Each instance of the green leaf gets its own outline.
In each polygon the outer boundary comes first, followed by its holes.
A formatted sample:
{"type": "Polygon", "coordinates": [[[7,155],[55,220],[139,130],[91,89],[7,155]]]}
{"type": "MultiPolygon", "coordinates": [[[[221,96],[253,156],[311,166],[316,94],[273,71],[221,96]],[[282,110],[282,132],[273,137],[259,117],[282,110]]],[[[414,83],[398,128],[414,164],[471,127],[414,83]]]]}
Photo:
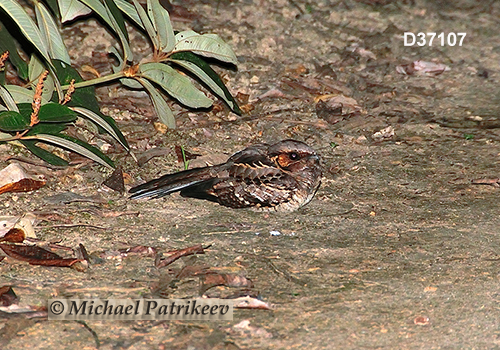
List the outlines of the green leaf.
{"type": "Polygon", "coordinates": [[[137,0],[133,0],[135,7],[143,25],[149,37],[153,44],[155,50],[158,50],[160,46],[160,43],[155,30],[152,23],[143,7],[142,6],[137,0]]]}
{"type": "MultiPolygon", "coordinates": [[[[42,63],[36,55],[32,55],[30,61],[28,68],[29,70],[29,78],[33,92],[36,87],[36,85],[40,76],[46,69],[45,65],[42,63]]],[[[55,89],[55,85],[54,78],[49,74],[45,80],[42,95],[42,102],[50,100],[52,97],[55,89]]]]}
{"type": "Polygon", "coordinates": [[[206,34],[202,35],[190,30],[189,31],[179,32],[175,37],[177,42],[172,52],[189,51],[207,57],[211,57],[221,61],[237,65],[237,57],[231,48],[216,34],[206,34]]]}
{"type": "Polygon", "coordinates": [[[125,21],[121,12],[113,0],[104,0],[104,4],[108,9],[109,10],[108,14],[111,15],[119,29],[128,43],[129,42],[128,33],[126,29],[125,21]]]}
{"type": "Polygon", "coordinates": [[[173,54],[169,57],[169,61],[174,63],[184,68],[193,74],[198,78],[217,96],[225,101],[225,102],[233,112],[239,115],[242,113],[236,101],[227,88],[219,76],[210,66],[210,65],[201,58],[191,52],[180,52],[173,54]]]}
{"type": "MultiPolygon", "coordinates": [[[[39,111],[38,117],[40,122],[32,127],[28,134],[44,133],[48,133],[52,134],[57,133],[63,130],[67,127],[66,123],[70,123],[76,120],[78,115],[71,109],[66,106],[57,103],[49,102],[49,103],[42,105],[39,111]],[[41,127],[44,125],[49,125],[46,127],[41,127]]],[[[20,103],[18,105],[19,113],[29,121],[32,111],[32,107],[30,103],[20,103]]]]}
{"type": "Polygon", "coordinates": [[[147,63],[140,65],[140,76],[152,81],[159,85],[163,89],[180,102],[185,105],[192,108],[209,108],[213,102],[199,90],[194,85],[186,76],[182,75],[171,67],[165,64],[157,63],[147,63]]]}
{"type": "Polygon", "coordinates": [[[18,112],[12,111],[5,111],[0,113],[0,130],[10,132],[19,131],[23,131],[29,128],[30,124],[30,117],[27,118],[18,112]]]}
{"type": "Polygon", "coordinates": [[[133,61],[133,54],[129,45],[129,40],[127,31],[125,26],[125,22],[123,18],[122,14],[116,6],[113,0],[104,0],[105,7],[109,17],[114,29],[120,40],[123,50],[124,54],[123,56],[125,61],[133,61]]]}
{"type": "Polygon", "coordinates": [[[159,50],[167,53],[171,51],[174,47],[176,43],[175,37],[168,11],[163,8],[158,0],[147,0],[147,8],[149,17],[151,20],[158,38],[159,44],[159,50]]]}
{"type": "Polygon", "coordinates": [[[115,0],[115,2],[118,8],[124,13],[140,28],[144,30],[144,27],[140,18],[134,6],[134,5],[131,4],[124,0],[115,0]]]}
{"type": "Polygon", "coordinates": [[[59,32],[59,28],[56,24],[52,16],[48,10],[42,2],[36,1],[35,4],[35,11],[38,24],[39,28],[42,35],[45,39],[51,58],[56,59],[63,61],[68,64],[70,64],[70,58],[62,38],[59,32]]]}
{"type": "Polygon", "coordinates": [[[0,6],[7,14],[18,26],[24,36],[43,57],[50,64],[51,60],[48,48],[38,27],[20,4],[18,0],[0,0],[0,6]]]}
{"type": "Polygon", "coordinates": [[[30,118],[31,114],[33,111],[31,103],[19,103],[17,106],[20,114],[24,116],[26,118],[30,118]]]}
{"type": "MultiPolygon", "coordinates": [[[[54,13],[59,20],[60,20],[60,14],[59,9],[58,0],[46,0],[44,1],[53,15],[54,13]]],[[[68,0],[64,0],[66,1],[68,0]]]]}
{"type": "Polygon", "coordinates": [[[40,109],[38,117],[40,122],[63,123],[72,122],[77,119],[77,113],[72,110],[66,106],[56,103],[47,103],[49,104],[42,105],[40,109]]]}
{"type": "Polygon", "coordinates": [[[24,80],[28,79],[28,66],[26,62],[21,58],[17,50],[16,44],[13,38],[6,28],[4,24],[0,22],[0,54],[4,53],[5,51],[9,51],[9,61],[16,67],[19,77],[24,80]]]}
{"type": "MultiPolygon", "coordinates": [[[[17,104],[22,103],[31,103],[33,100],[34,94],[33,90],[28,89],[17,85],[5,85],[4,87],[6,88],[11,95],[14,100],[17,104]]],[[[42,104],[48,103],[50,101],[46,100],[42,95],[42,104]]]]}
{"type": "Polygon", "coordinates": [[[61,134],[57,135],[43,134],[38,134],[36,135],[27,137],[24,139],[34,139],[43,142],[49,143],[69,150],[82,155],[100,164],[110,168],[114,168],[114,164],[112,160],[101,152],[100,150],[92,146],[85,142],[69,136],[61,134]]]}
{"type": "Polygon", "coordinates": [[[57,156],[50,152],[35,145],[38,141],[28,140],[20,140],[21,143],[30,151],[35,155],[50,164],[58,166],[68,166],[69,164],[67,161],[57,156]]]}
{"type": "Polygon", "coordinates": [[[0,85],[0,99],[3,100],[4,103],[8,110],[15,111],[19,111],[17,106],[12,96],[9,92],[5,87],[0,85]]]}
{"type": "MultiPolygon", "coordinates": [[[[72,96],[72,100],[65,105],[72,107],[77,112],[88,118],[108,132],[114,138],[126,149],[129,150],[128,144],[125,138],[116,125],[115,121],[111,118],[102,114],[100,110],[98,102],[95,96],[95,88],[93,87],[77,88],[72,96]]],[[[76,70],[60,61],[53,61],[60,80],[65,84],[69,84],[72,78],[76,82],[84,81],[76,70]]]]}
{"type": "Polygon", "coordinates": [[[171,110],[162,95],[150,82],[145,79],[137,79],[144,87],[147,90],[152,101],[157,115],[161,122],[171,129],[175,129],[176,127],[175,118],[171,110]]]}
{"type": "MultiPolygon", "coordinates": [[[[115,30],[115,28],[112,23],[110,19],[109,15],[105,7],[100,0],[80,0],[78,1],[82,3],[94,11],[111,29],[115,30]]],[[[66,0],[62,0],[59,2],[59,6],[61,6],[61,2],[68,1],[66,0]]],[[[72,0],[70,1],[74,1],[76,0],[72,0]]]]}
{"type": "Polygon", "coordinates": [[[121,84],[132,89],[142,89],[142,85],[132,78],[122,78],[119,80],[121,84]]]}
{"type": "Polygon", "coordinates": [[[128,60],[133,61],[133,55],[129,45],[128,36],[124,25],[120,28],[121,24],[118,23],[124,23],[123,18],[120,12],[112,0],[104,0],[105,5],[102,4],[100,0],[79,0],[84,4],[92,9],[97,15],[103,19],[110,28],[118,37],[122,46],[124,53],[124,58],[127,62],[128,60]]]}
{"type": "Polygon", "coordinates": [[[39,123],[35,125],[26,133],[26,136],[30,136],[38,134],[49,134],[56,135],[66,129],[68,125],[65,123],[39,123]]]}
{"type": "Polygon", "coordinates": [[[106,131],[128,151],[130,149],[128,144],[125,138],[121,132],[118,128],[114,119],[108,116],[103,115],[100,113],[96,113],[88,109],[81,107],[72,107],[72,110],[92,121],[106,131]]]}
{"type": "Polygon", "coordinates": [[[58,0],[58,3],[60,11],[59,11],[61,18],[61,23],[65,23],[73,20],[78,17],[87,15],[92,12],[92,9],[88,7],[80,1],[76,0],[58,0]]]}
{"type": "MultiPolygon", "coordinates": [[[[112,65],[112,67],[113,73],[117,73],[121,71],[124,67],[124,63],[122,58],[115,47],[111,47],[109,50],[118,60],[119,61],[119,65],[118,66],[112,65]]],[[[142,85],[132,78],[122,78],[118,80],[120,81],[120,83],[132,89],[142,89],[142,85]]]]}
{"type": "MultiPolygon", "coordinates": [[[[85,108],[89,109],[97,113],[100,111],[98,102],[95,96],[95,88],[91,86],[88,87],[76,89],[72,96],[72,100],[66,104],[69,106],[85,106],[85,108]]],[[[57,76],[62,84],[69,84],[72,79],[75,79],[75,82],[80,82],[84,81],[77,71],[72,67],[59,60],[54,60],[53,62],[55,67],[57,76]]]]}
{"type": "Polygon", "coordinates": [[[4,142],[1,140],[10,139],[12,138],[12,135],[10,134],[0,132],[0,142],[4,142]]]}

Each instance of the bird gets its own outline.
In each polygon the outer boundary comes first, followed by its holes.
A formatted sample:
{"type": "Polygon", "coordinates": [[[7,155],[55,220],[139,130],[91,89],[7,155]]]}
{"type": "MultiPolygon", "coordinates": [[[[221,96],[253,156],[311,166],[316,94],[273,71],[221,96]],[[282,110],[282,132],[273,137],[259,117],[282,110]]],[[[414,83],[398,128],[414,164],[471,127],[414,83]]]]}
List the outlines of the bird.
{"type": "Polygon", "coordinates": [[[287,212],[296,210],[311,202],[321,183],[322,169],[319,156],[310,146],[300,141],[286,139],[271,145],[264,143],[252,145],[234,154],[224,163],[210,166],[195,168],[165,175],[130,189],[130,199],[148,198],[159,198],[179,191],[181,196],[185,197],[209,200],[231,208],[248,208],[259,211],[268,211],[287,212]]]}

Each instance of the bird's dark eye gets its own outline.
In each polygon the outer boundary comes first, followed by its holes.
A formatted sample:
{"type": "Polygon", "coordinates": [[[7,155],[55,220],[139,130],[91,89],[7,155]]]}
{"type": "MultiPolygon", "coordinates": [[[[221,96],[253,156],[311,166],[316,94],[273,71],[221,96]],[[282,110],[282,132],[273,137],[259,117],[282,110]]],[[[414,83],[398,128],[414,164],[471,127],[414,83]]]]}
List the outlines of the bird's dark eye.
{"type": "Polygon", "coordinates": [[[289,154],[289,158],[292,160],[296,160],[300,157],[299,156],[297,153],[293,152],[289,154]]]}

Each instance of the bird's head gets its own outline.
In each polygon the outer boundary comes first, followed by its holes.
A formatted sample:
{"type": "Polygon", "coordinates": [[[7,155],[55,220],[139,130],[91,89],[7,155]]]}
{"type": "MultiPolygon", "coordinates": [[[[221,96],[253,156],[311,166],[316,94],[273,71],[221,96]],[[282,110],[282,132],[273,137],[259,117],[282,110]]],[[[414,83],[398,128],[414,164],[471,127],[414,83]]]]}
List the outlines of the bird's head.
{"type": "Polygon", "coordinates": [[[311,170],[320,169],[320,164],[319,157],[315,151],[308,145],[302,142],[294,140],[283,140],[269,147],[269,155],[275,162],[278,167],[285,171],[292,172],[297,172],[311,170]]]}

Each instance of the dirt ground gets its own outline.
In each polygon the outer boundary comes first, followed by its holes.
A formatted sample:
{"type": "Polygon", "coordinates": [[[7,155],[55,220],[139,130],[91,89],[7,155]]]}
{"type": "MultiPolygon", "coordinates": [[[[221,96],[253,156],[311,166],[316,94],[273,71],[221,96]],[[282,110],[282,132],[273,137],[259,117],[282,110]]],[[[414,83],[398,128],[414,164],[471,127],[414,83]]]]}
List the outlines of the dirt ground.
{"type": "MultiPolygon", "coordinates": [[[[7,258],[0,263],[0,285],[12,285],[23,305],[44,305],[49,297],[112,298],[164,297],[185,298],[200,296],[200,277],[176,278],[173,274],[183,267],[207,267],[250,279],[254,287],[214,287],[205,292],[208,297],[254,295],[271,305],[271,310],[235,310],[233,321],[209,322],[61,322],[0,316],[0,343],[3,349],[308,349],[500,349],[500,298],[498,265],[500,261],[500,188],[470,183],[475,179],[494,179],[500,176],[499,64],[500,60],[500,2],[490,1],[325,1],[311,2],[279,0],[173,1],[179,14],[172,16],[175,28],[217,33],[234,48],[240,63],[237,71],[219,69],[233,94],[249,98],[244,116],[235,116],[219,103],[211,112],[191,112],[176,106],[178,130],[166,131],[153,125],[157,122],[148,96],[113,85],[98,89],[103,111],[115,117],[138,157],[156,148],[161,152],[141,167],[115,143],[107,153],[125,170],[128,187],[182,168],[172,148],[177,145],[201,156],[190,164],[225,160],[229,155],[253,143],[292,138],[307,142],[320,153],[324,170],[323,184],[312,203],[297,212],[281,214],[228,209],[212,203],[173,195],[161,200],[133,201],[101,184],[111,173],[94,164],[56,171],[43,167],[24,165],[32,172],[46,175],[49,184],[34,193],[1,194],[1,215],[20,215],[31,211],[41,220],[35,228],[39,239],[73,248],[82,243],[93,258],[93,263],[85,273],[70,269],[33,266],[7,258]],[[118,250],[142,245],[164,252],[197,244],[211,245],[204,254],[180,259],[168,268],[156,270],[154,257],[141,254],[122,255],[118,250]],[[462,45],[404,46],[403,32],[467,33],[462,45]],[[397,67],[418,60],[447,65],[450,69],[422,75],[398,73],[397,67]],[[322,95],[326,104],[316,104],[322,95]]],[[[111,38],[93,21],[71,25],[63,31],[77,68],[87,64],[104,73],[111,70],[106,54],[111,38]]],[[[149,48],[145,39],[133,31],[132,46],[140,53],[149,48]]],[[[2,146],[0,156],[19,156],[19,150],[2,146]]]]}

